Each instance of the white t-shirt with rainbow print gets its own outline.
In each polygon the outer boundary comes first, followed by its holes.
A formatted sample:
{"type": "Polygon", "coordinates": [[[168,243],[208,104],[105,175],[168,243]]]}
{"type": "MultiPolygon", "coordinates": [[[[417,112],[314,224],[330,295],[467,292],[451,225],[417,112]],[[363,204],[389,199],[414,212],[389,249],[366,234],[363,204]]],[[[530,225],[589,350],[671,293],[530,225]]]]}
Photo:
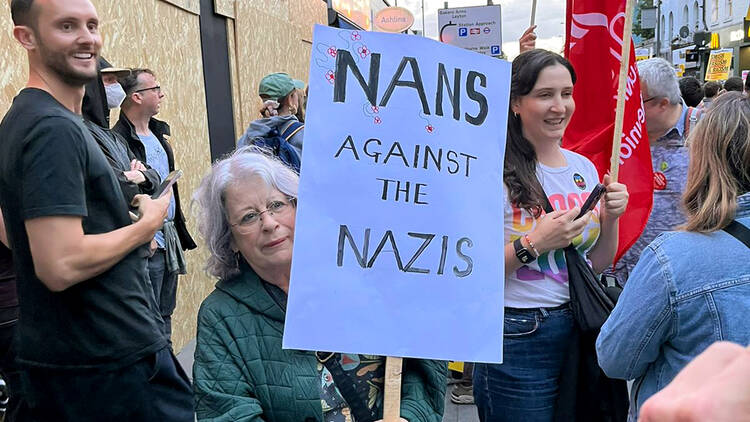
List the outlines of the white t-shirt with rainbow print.
{"type": "MultiPolygon", "coordinates": [[[[570,301],[567,270],[563,249],[546,252],[534,261],[521,267],[505,279],[505,306],[516,308],[556,307],[570,301]]],[[[576,153],[563,149],[567,163],[565,167],[552,168],[537,163],[537,176],[554,210],[567,210],[583,204],[599,181],[597,170],[588,159],[576,153]]],[[[504,236],[506,244],[532,231],[538,223],[527,210],[512,207],[505,187],[504,236]]],[[[597,205],[583,233],[573,240],[573,244],[584,257],[595,244],[600,234],[599,205],[597,205]]]]}

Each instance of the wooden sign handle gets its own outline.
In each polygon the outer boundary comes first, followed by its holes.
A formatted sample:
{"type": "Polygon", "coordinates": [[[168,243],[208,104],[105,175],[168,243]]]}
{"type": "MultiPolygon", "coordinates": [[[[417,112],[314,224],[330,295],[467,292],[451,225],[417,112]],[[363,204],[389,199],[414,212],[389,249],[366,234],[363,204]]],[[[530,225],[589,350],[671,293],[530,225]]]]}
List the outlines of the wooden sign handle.
{"type": "Polygon", "coordinates": [[[383,422],[400,422],[400,409],[403,359],[398,357],[386,357],[386,365],[384,387],[384,405],[383,422]]]}
{"type": "Polygon", "coordinates": [[[531,15],[530,20],[530,27],[533,27],[535,24],[535,18],[536,12],[537,0],[533,0],[532,3],[531,15]]]}

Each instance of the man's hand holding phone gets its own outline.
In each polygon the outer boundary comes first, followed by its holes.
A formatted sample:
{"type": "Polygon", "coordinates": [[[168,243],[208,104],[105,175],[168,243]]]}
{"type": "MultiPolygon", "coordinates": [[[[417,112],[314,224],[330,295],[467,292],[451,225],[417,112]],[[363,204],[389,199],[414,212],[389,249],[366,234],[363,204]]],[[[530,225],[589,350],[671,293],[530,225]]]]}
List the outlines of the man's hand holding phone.
{"type": "Polygon", "coordinates": [[[164,194],[157,199],[154,199],[148,195],[142,194],[136,195],[133,200],[132,205],[137,208],[137,220],[138,224],[144,224],[152,230],[151,235],[152,237],[162,226],[165,219],[166,219],[171,198],[172,192],[170,187],[164,194]]]}

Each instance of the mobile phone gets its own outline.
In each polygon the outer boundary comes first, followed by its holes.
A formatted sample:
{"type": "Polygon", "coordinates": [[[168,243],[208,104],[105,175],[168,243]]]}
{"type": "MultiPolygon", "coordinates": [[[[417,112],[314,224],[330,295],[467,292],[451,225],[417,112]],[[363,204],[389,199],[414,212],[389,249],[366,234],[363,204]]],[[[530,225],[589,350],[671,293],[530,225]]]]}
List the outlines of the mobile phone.
{"type": "MultiPolygon", "coordinates": [[[[157,199],[163,196],[168,190],[183,174],[182,170],[176,170],[169,173],[167,177],[162,182],[151,197],[153,199],[157,199]]],[[[129,216],[133,222],[137,222],[140,218],[140,213],[134,209],[129,211],[129,216]]]]}
{"type": "Polygon", "coordinates": [[[171,172],[169,174],[162,182],[156,190],[152,196],[152,199],[157,199],[163,196],[174,183],[183,175],[182,171],[178,169],[171,172]]]}
{"type": "Polygon", "coordinates": [[[586,213],[592,210],[600,199],[603,194],[606,193],[606,189],[604,185],[600,184],[597,184],[592,191],[587,199],[582,206],[581,210],[576,219],[583,217],[586,213]]]}

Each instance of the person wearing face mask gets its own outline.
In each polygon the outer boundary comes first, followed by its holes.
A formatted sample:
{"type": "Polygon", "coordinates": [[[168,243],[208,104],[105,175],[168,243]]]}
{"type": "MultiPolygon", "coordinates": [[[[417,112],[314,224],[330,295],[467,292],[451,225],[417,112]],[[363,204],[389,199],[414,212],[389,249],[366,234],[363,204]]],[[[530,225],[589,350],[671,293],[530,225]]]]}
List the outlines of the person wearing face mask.
{"type": "Polygon", "coordinates": [[[115,174],[127,203],[130,204],[136,194],[152,194],[158,186],[161,180],[158,172],[137,160],[135,156],[119,133],[115,132],[109,128],[109,119],[110,109],[119,107],[125,97],[125,93],[121,85],[117,82],[117,78],[130,74],[130,70],[121,68],[115,68],[101,56],[99,60],[99,77],[95,79],[86,85],[82,108],[84,123],[99,145],[115,174]]]}

